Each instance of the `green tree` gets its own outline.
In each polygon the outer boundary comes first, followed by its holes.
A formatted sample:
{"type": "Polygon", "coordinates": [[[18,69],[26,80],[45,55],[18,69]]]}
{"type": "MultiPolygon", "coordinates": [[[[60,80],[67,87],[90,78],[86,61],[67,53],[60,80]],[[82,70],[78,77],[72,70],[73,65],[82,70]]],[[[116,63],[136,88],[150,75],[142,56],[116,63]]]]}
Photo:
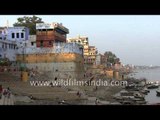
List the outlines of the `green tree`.
{"type": "Polygon", "coordinates": [[[24,17],[17,18],[17,22],[12,25],[15,26],[23,26],[28,27],[30,31],[30,35],[35,35],[36,33],[36,23],[45,23],[41,20],[43,19],[38,17],[34,15],[31,17],[24,16],[24,17]]]}
{"type": "Polygon", "coordinates": [[[114,53],[110,52],[112,51],[108,51],[104,53],[105,58],[106,56],[107,62],[114,64],[118,61],[119,63],[120,59],[118,58],[117,57],[114,53]]]}

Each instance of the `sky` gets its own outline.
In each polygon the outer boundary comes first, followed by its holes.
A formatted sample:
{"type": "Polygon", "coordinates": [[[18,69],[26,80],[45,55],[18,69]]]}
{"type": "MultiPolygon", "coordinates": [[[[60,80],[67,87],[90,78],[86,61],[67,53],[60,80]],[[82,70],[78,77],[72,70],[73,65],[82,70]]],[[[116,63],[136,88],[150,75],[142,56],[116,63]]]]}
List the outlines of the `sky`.
{"type": "MultiPolygon", "coordinates": [[[[61,23],[66,27],[68,28],[70,32],[67,37],[69,38],[71,37],[75,37],[79,35],[82,36],[87,36],[89,39],[89,44],[95,46],[98,50],[98,52],[103,54],[106,51],[111,51],[116,54],[116,56],[120,58],[122,63],[124,64],[143,65],[160,65],[160,15],[35,15],[41,18],[44,22],[49,23],[56,22],[61,23]]],[[[11,26],[16,22],[18,17],[22,17],[25,15],[19,16],[21,15],[0,15],[0,26],[5,26],[7,22],[8,19],[9,23],[9,26],[11,26]]]]}

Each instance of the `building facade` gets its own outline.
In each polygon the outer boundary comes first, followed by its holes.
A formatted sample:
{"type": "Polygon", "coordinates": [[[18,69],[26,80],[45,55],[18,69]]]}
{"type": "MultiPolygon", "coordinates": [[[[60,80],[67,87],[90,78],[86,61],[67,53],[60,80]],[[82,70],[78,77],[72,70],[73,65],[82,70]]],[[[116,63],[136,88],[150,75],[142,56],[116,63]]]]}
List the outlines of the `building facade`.
{"type": "Polygon", "coordinates": [[[82,36],[78,36],[74,38],[68,38],[67,41],[70,42],[74,42],[82,45],[83,47],[83,53],[84,59],[84,63],[87,67],[88,64],[89,66],[95,64],[96,62],[97,48],[96,50],[95,46],[89,46],[89,42],[88,37],[82,36]]]}
{"type": "Polygon", "coordinates": [[[25,27],[0,27],[0,58],[7,58],[11,61],[16,61],[16,58],[17,50],[24,46],[27,41],[29,38],[29,29],[25,27]]]}
{"type": "Polygon", "coordinates": [[[100,54],[97,54],[96,57],[96,65],[103,65],[105,68],[107,65],[107,59],[104,55],[100,54]]]}
{"type": "Polygon", "coordinates": [[[54,44],[52,48],[46,48],[48,47],[43,48],[35,47],[27,47],[25,50],[25,54],[21,54],[23,49],[19,50],[19,54],[17,54],[17,62],[21,63],[25,63],[25,66],[29,69],[36,69],[41,72],[47,72],[47,74],[49,74],[54,77],[63,79],[70,78],[83,78],[84,74],[84,66],[83,55],[83,51],[82,47],[78,44],[74,43],[56,43],[58,44],[54,44]]]}
{"type": "Polygon", "coordinates": [[[97,50],[95,46],[89,46],[89,54],[85,59],[85,63],[88,64],[96,64],[96,60],[97,50]]]}
{"type": "Polygon", "coordinates": [[[81,44],[83,47],[83,54],[84,56],[88,56],[89,54],[89,42],[88,37],[82,36],[78,35],[80,36],[78,36],[74,38],[68,38],[67,41],[68,42],[70,43],[71,41],[71,43],[74,42],[78,44],[81,44]]]}
{"type": "Polygon", "coordinates": [[[27,47],[31,47],[36,48],[36,35],[29,35],[29,40],[27,42],[27,47]]]}
{"type": "Polygon", "coordinates": [[[36,26],[36,31],[37,29],[36,36],[36,43],[37,47],[53,47],[53,44],[59,42],[64,42],[66,43],[67,34],[69,33],[69,30],[61,24],[57,23],[47,24],[49,23],[37,23],[36,26]]]}
{"type": "Polygon", "coordinates": [[[17,45],[14,41],[4,40],[0,40],[0,58],[7,58],[11,61],[16,61],[16,55],[17,49],[17,45]]]}
{"type": "Polygon", "coordinates": [[[59,23],[45,24],[47,23],[36,24],[37,33],[36,31],[36,36],[31,36],[29,37],[30,39],[25,47],[25,49],[21,48],[22,49],[18,49],[18,53],[16,58],[18,63],[22,64],[28,68],[29,69],[35,69],[40,72],[47,73],[47,75],[52,76],[53,79],[56,78],[62,79],[73,78],[75,79],[84,77],[84,67],[83,50],[83,46],[79,44],[75,43],[66,43],[66,39],[67,35],[65,35],[69,33],[69,30],[60,24],[59,23]]]}

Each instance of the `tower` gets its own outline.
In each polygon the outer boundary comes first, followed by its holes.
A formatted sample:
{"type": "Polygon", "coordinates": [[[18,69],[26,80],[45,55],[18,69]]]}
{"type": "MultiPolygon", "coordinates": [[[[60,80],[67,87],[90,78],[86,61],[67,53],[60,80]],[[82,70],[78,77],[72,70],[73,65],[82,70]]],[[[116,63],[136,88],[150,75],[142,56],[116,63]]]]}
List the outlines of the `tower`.
{"type": "Polygon", "coordinates": [[[6,25],[7,29],[9,26],[9,21],[7,20],[6,25]]]}

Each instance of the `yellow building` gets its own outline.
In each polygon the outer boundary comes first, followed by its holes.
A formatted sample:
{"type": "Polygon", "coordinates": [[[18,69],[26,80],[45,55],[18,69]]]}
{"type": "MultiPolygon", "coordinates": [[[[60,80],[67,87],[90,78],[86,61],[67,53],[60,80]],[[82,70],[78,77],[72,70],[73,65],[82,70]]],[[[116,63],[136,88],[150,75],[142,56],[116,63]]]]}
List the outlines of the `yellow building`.
{"type": "Polygon", "coordinates": [[[86,62],[88,63],[95,64],[96,60],[97,50],[95,46],[89,46],[89,53],[88,58],[86,62]]]}

